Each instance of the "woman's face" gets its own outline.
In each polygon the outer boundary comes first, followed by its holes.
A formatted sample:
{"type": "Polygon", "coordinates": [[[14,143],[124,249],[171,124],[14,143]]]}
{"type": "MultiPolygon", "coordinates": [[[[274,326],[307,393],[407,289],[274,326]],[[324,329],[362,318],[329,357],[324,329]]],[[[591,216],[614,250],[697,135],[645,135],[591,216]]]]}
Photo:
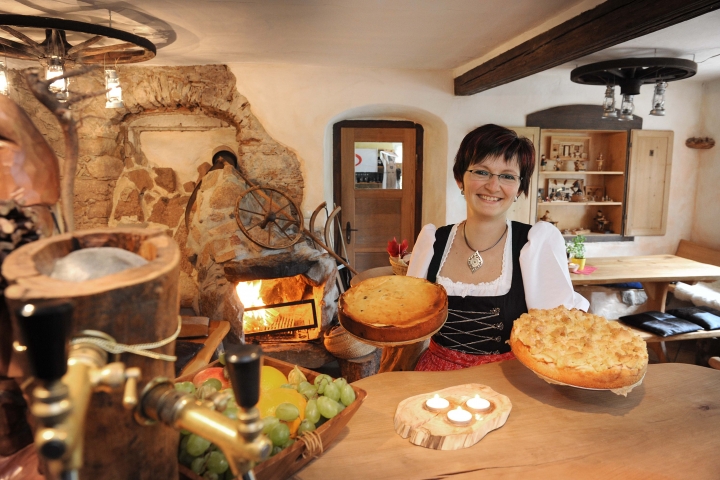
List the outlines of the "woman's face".
{"type": "Polygon", "coordinates": [[[520,172],[517,160],[506,162],[503,157],[491,157],[470,166],[463,176],[463,182],[457,182],[459,188],[464,189],[464,194],[468,207],[468,216],[473,215],[483,218],[491,219],[500,217],[505,218],[508,210],[512,205],[519,193],[520,187],[520,172]],[[472,173],[468,170],[489,172],[493,175],[488,179],[476,173],[472,173]],[[502,178],[498,177],[499,174],[508,174],[516,177],[516,181],[509,181],[508,177],[502,178]]]}

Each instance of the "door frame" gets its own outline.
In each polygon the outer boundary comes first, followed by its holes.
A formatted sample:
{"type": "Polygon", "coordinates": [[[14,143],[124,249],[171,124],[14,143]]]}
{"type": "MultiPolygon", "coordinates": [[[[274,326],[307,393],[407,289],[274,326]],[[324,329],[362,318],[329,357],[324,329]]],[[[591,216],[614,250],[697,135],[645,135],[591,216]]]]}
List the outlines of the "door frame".
{"type": "MultiPolygon", "coordinates": [[[[341,169],[341,128],[366,128],[401,129],[414,128],[416,132],[415,148],[416,153],[415,192],[415,220],[413,228],[414,238],[418,237],[422,223],[423,163],[423,136],[424,130],[422,126],[411,121],[369,120],[344,120],[333,124],[333,200],[336,205],[341,205],[342,192],[341,169]]],[[[335,236],[342,233],[334,231],[335,236]]]]}

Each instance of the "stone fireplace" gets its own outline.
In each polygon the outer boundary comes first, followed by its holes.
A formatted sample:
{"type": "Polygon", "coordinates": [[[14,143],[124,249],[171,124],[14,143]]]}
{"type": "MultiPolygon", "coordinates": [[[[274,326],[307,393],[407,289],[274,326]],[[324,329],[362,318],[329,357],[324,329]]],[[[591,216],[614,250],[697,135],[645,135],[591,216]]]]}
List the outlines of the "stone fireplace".
{"type": "MultiPolygon", "coordinates": [[[[237,196],[249,187],[242,177],[253,183],[282,191],[298,205],[302,205],[304,185],[301,160],[292,151],[269,136],[252,112],[248,100],[237,91],[234,75],[224,65],[178,67],[118,67],[125,109],[106,109],[104,97],[96,97],[73,107],[82,120],[79,127],[79,161],[75,183],[75,222],[78,229],[121,226],[138,226],[163,229],[178,242],[182,251],[180,281],[181,307],[194,310],[195,314],[233,322],[231,338],[243,339],[241,319],[244,308],[236,293],[236,284],[253,280],[266,281],[260,290],[263,301],[272,303],[311,302],[316,310],[313,328],[298,324],[296,310],[308,307],[297,305],[277,309],[283,322],[294,324],[291,330],[251,335],[256,340],[274,340],[281,343],[305,342],[320,338],[335,314],[337,294],[335,283],[335,260],[304,239],[292,246],[281,250],[265,249],[248,240],[239,229],[233,211],[237,196]],[[220,144],[237,154],[237,164],[210,171],[212,154],[220,144]],[[196,203],[186,229],[185,212],[191,193],[196,190],[196,203]]],[[[17,70],[11,73],[11,97],[26,110],[62,161],[64,155],[63,136],[55,119],[31,95],[17,70]]],[[[76,78],[72,90],[79,92],[100,91],[105,87],[101,70],[76,78]]]]}

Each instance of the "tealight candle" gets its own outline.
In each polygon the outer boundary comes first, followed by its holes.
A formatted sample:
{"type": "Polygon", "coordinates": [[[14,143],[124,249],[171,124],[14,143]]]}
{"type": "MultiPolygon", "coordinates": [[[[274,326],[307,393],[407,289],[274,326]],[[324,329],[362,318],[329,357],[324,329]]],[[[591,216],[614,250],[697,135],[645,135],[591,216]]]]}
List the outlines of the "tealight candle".
{"type": "Polygon", "coordinates": [[[449,401],[446,399],[439,396],[439,394],[435,394],[433,397],[426,400],[425,404],[425,408],[432,412],[438,412],[445,409],[449,406],[449,401]]]}
{"type": "Polygon", "coordinates": [[[477,411],[484,411],[489,409],[491,405],[489,401],[485,399],[480,397],[479,395],[475,395],[475,397],[471,398],[466,401],[466,406],[471,409],[477,411]]]}
{"type": "Polygon", "coordinates": [[[455,425],[461,426],[468,425],[471,421],[473,417],[471,413],[466,410],[462,409],[460,406],[455,409],[447,412],[447,418],[449,422],[455,425]]]}

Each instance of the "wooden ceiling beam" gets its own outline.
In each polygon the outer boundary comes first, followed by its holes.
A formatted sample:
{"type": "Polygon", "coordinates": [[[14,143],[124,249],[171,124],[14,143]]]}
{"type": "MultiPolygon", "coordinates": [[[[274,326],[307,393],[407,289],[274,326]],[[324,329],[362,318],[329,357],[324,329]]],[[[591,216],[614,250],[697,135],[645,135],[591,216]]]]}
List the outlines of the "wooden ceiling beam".
{"type": "Polygon", "coordinates": [[[505,52],[459,76],[454,79],[455,95],[461,96],[472,95],[537,73],[604,49],[696,17],[720,8],[720,0],[609,0],[505,52]]]}

